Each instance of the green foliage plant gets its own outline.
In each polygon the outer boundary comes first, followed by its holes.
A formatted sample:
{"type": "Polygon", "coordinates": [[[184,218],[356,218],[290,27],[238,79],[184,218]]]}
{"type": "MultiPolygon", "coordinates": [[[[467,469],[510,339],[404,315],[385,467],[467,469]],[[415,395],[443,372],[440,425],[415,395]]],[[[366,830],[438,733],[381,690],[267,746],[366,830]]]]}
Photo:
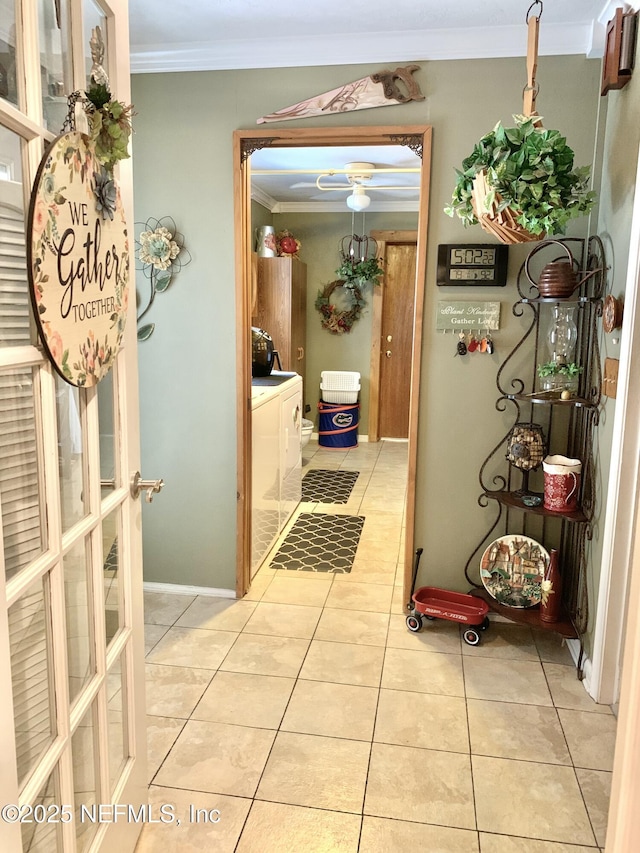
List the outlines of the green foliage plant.
{"type": "Polygon", "coordinates": [[[87,97],[92,107],[88,112],[88,117],[90,128],[90,136],[95,148],[96,159],[111,173],[118,160],[129,158],[128,145],[132,129],[131,120],[133,113],[133,108],[111,98],[109,91],[105,85],[94,83],[87,92],[87,97]]]}
{"type": "Polygon", "coordinates": [[[378,258],[374,257],[372,258],[358,260],[345,259],[336,271],[337,276],[344,281],[344,286],[352,288],[354,287],[358,288],[362,287],[368,283],[379,284],[379,278],[383,275],[384,271],[378,258]]]}
{"type": "Polygon", "coordinates": [[[576,377],[582,372],[583,368],[574,362],[569,363],[557,362],[546,362],[546,363],[539,365],[537,369],[538,375],[542,378],[557,375],[576,377]]]}
{"type": "Polygon", "coordinates": [[[465,227],[479,222],[472,204],[473,181],[478,173],[485,170],[490,191],[485,201],[488,211],[497,200],[497,212],[510,208],[518,223],[533,235],[564,234],[569,220],[587,214],[595,202],[595,193],[589,190],[590,166],[574,168],[574,153],[559,131],[545,129],[536,125],[542,118],[515,115],[515,127],[504,127],[500,122],[474,146],[473,152],[463,161],[461,170],[456,169],[457,179],[451,202],[444,210],[450,216],[458,215],[465,227]]]}

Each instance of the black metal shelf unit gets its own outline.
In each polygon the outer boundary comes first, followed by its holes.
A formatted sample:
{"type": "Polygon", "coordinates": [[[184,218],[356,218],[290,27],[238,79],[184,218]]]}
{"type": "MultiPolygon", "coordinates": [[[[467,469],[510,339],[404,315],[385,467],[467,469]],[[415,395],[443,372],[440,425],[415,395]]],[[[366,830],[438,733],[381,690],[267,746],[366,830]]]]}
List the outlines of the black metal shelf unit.
{"type": "MultiPolygon", "coordinates": [[[[581,272],[596,271],[568,298],[541,297],[525,273],[525,264],[520,269],[517,280],[519,299],[511,306],[514,316],[525,319],[528,324],[520,340],[503,361],[496,376],[498,395],[495,410],[513,416],[513,423],[505,435],[484,460],[479,473],[481,492],[478,499],[479,506],[494,510],[494,519],[486,534],[471,554],[465,567],[465,576],[477,595],[488,601],[492,609],[513,621],[540,627],[581,639],[581,652],[578,668],[580,674],[583,636],[589,622],[589,608],[586,557],[586,542],[591,539],[595,496],[593,436],[599,421],[602,377],[598,337],[598,320],[601,316],[606,277],[604,248],[600,237],[564,238],[560,241],[569,248],[581,272]],[[542,623],[537,607],[522,610],[499,604],[482,586],[479,571],[480,557],[492,539],[511,533],[533,536],[547,548],[558,548],[562,575],[562,620],[557,623],[542,623]],[[581,499],[575,511],[568,513],[551,512],[542,506],[528,506],[522,501],[521,488],[529,480],[506,459],[507,443],[512,427],[526,421],[540,423],[547,438],[547,453],[558,453],[582,460],[581,499]],[[574,360],[581,368],[577,392],[568,400],[561,399],[557,393],[538,390],[537,366],[548,360],[545,327],[549,305],[568,303],[575,307],[577,334],[574,360]]],[[[553,244],[538,253],[540,263],[556,260],[553,244]]],[[[537,480],[538,494],[542,492],[542,471],[532,473],[537,480]]]]}

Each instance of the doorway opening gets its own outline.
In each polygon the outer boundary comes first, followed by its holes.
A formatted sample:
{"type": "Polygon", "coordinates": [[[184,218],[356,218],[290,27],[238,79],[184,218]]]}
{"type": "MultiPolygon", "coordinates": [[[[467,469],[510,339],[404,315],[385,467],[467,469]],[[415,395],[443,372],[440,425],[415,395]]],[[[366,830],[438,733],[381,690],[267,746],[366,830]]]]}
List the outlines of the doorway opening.
{"type": "Polygon", "coordinates": [[[421,155],[420,188],[417,229],[415,270],[413,281],[414,303],[412,318],[412,342],[409,374],[408,451],[408,479],[406,521],[407,531],[404,556],[404,595],[408,596],[414,547],[413,532],[415,506],[416,448],[423,304],[426,258],[426,243],[429,191],[431,128],[425,126],[337,128],[330,129],[298,128],[263,131],[236,131],[234,135],[234,159],[235,203],[237,376],[238,469],[237,554],[236,594],[242,598],[250,584],[251,549],[251,340],[250,336],[253,289],[252,270],[251,173],[250,153],[267,146],[293,149],[316,146],[342,146],[355,145],[382,146],[391,144],[406,145],[421,155]]]}

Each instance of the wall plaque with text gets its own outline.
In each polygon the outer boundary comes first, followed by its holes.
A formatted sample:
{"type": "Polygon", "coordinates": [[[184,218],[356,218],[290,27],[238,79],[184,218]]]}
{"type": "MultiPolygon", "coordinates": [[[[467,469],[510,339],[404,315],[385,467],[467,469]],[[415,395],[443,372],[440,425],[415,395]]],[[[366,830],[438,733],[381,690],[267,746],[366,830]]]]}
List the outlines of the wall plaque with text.
{"type": "Polygon", "coordinates": [[[89,137],[77,131],[60,135],[47,151],[39,167],[31,197],[28,225],[28,263],[32,304],[44,345],[56,370],[70,385],[93,386],[109,372],[121,347],[128,301],[129,251],[127,228],[120,194],[111,174],[94,158],[89,137]]]}
{"type": "Polygon", "coordinates": [[[437,304],[437,312],[436,329],[440,331],[453,330],[463,331],[468,330],[480,330],[494,331],[500,328],[500,302],[480,302],[439,300],[437,304]]]}

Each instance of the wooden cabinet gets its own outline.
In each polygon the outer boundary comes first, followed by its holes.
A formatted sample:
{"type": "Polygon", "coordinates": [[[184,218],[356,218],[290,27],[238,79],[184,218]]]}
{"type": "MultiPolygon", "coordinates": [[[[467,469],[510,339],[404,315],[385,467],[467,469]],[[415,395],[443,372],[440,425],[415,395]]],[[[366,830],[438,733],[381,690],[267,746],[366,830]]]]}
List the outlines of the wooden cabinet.
{"type": "MultiPolygon", "coordinates": [[[[483,462],[479,473],[483,491],[478,500],[480,506],[492,509],[492,526],[471,555],[465,567],[466,578],[475,588],[472,593],[485,599],[493,610],[512,621],[554,631],[568,638],[578,638],[581,650],[578,667],[581,676],[582,640],[589,624],[589,593],[594,583],[588,563],[588,542],[591,538],[597,484],[594,456],[594,435],[599,419],[601,373],[598,334],[607,269],[603,245],[598,236],[587,239],[562,238],[562,242],[570,248],[580,270],[592,270],[592,275],[568,298],[542,297],[525,275],[523,265],[516,281],[519,297],[513,308],[513,315],[523,318],[524,331],[521,339],[502,361],[496,381],[499,396],[494,407],[500,412],[511,412],[513,419],[507,434],[483,462]],[[539,607],[504,606],[478,580],[480,558],[490,541],[509,534],[532,536],[547,549],[554,548],[559,551],[562,580],[562,610],[559,622],[547,623],[541,621],[539,607]],[[542,472],[537,466],[525,474],[506,453],[509,436],[516,425],[528,428],[540,427],[546,439],[546,453],[563,454],[582,461],[582,479],[578,506],[572,511],[557,511],[544,508],[542,472]],[[568,304],[576,314],[575,362],[580,366],[578,387],[563,399],[558,389],[542,390],[536,366],[548,361],[553,311],[568,304]]],[[[557,253],[557,245],[549,245],[550,261],[557,253]]]]}
{"type": "Polygon", "coordinates": [[[304,377],[305,364],[306,326],[306,265],[297,259],[289,257],[266,258],[260,257],[258,261],[257,278],[257,291],[252,322],[256,326],[266,330],[273,340],[284,371],[293,371],[304,377]]]}

